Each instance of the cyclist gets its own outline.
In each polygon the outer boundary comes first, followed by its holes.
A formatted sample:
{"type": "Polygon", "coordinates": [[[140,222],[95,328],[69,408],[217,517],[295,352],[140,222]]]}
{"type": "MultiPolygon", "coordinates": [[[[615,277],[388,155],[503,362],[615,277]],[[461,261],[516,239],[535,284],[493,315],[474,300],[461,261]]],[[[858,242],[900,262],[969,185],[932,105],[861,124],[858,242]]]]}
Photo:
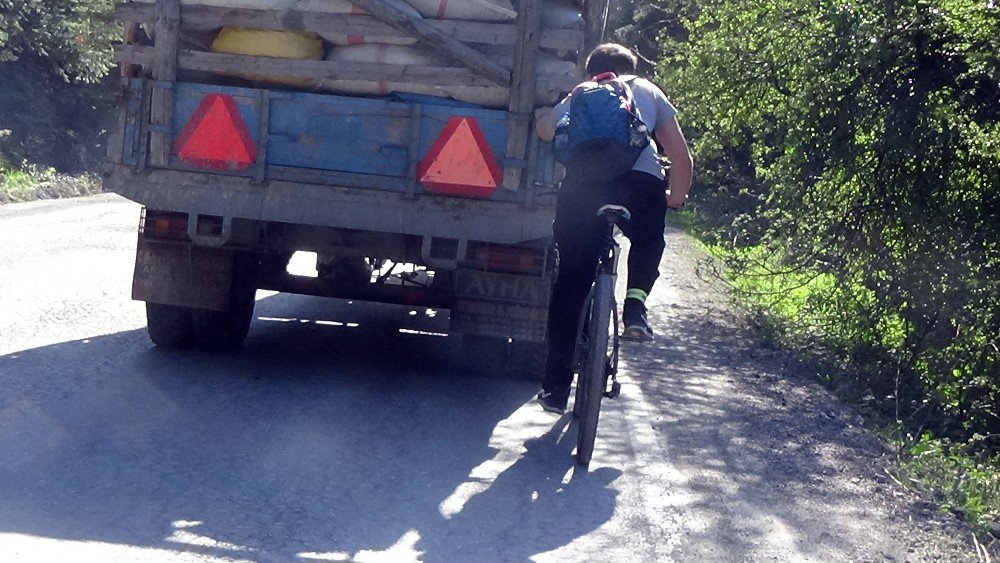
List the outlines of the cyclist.
{"type": "MultiPolygon", "coordinates": [[[[683,206],[691,184],[693,163],[687,144],[676,117],[677,111],[657,86],[643,78],[633,77],[638,59],[630,50],[619,44],[608,43],[597,46],[586,61],[586,73],[591,76],[612,72],[628,81],[641,119],[654,137],[631,171],[611,181],[595,181],[583,172],[567,169],[559,193],[553,231],[559,254],[559,271],[554,287],[548,315],[549,339],[546,374],[537,400],[547,412],[565,412],[572,380],[572,359],[580,312],[594,277],[601,242],[603,221],[596,217],[597,210],[604,204],[623,205],[631,211],[632,219],[620,227],[631,244],[628,259],[628,287],[622,313],[624,328],[622,338],[644,342],[654,337],[648,322],[645,301],[659,273],[658,267],[664,248],[665,215],[667,207],[677,209],[683,206]],[[659,149],[669,158],[669,193],[666,193],[665,171],[657,155],[659,149]]],[[[542,108],[536,111],[536,132],[544,140],[552,140],[559,120],[569,115],[571,94],[552,108],[542,108]]]]}

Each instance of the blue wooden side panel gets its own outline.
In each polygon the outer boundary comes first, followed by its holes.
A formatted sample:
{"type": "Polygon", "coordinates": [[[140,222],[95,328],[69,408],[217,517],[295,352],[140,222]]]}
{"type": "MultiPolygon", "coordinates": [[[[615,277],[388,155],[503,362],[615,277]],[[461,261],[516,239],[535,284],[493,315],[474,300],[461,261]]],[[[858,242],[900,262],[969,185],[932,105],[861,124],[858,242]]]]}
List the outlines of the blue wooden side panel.
{"type": "Polygon", "coordinates": [[[126,98],[126,106],[125,111],[126,117],[124,125],[125,130],[122,136],[122,142],[121,163],[133,166],[138,164],[138,119],[141,107],[142,86],[142,82],[138,80],[133,80],[129,86],[129,92],[126,98]]]}
{"type": "Polygon", "coordinates": [[[354,100],[339,98],[334,100],[294,99],[271,100],[270,129],[267,163],[273,165],[402,177],[407,173],[407,152],[409,148],[410,118],[406,115],[389,115],[390,104],[358,104],[369,100],[354,100]]]}
{"type": "MultiPolygon", "coordinates": [[[[408,159],[414,127],[413,119],[415,104],[420,104],[419,141],[417,147],[417,160],[423,159],[450,118],[457,116],[474,118],[482,130],[494,156],[501,165],[505,164],[508,115],[506,111],[488,109],[431,97],[404,100],[362,98],[310,93],[268,92],[266,165],[393,178],[401,181],[374,181],[366,187],[396,191],[404,189],[409,166],[408,159]]],[[[173,84],[175,104],[171,134],[175,141],[208,93],[223,93],[233,98],[251,138],[260,148],[262,139],[261,90],[177,82],[173,84]]],[[[124,136],[123,163],[136,165],[137,125],[129,121],[124,136]]],[[[142,82],[136,79],[132,85],[128,114],[137,115],[142,82]]],[[[550,180],[551,160],[544,150],[539,165],[538,180],[550,180]]],[[[499,189],[494,198],[505,199],[517,196],[499,189]]],[[[174,157],[170,167],[187,168],[185,164],[174,157]]],[[[353,185],[364,184],[363,179],[349,182],[353,185]]]]}

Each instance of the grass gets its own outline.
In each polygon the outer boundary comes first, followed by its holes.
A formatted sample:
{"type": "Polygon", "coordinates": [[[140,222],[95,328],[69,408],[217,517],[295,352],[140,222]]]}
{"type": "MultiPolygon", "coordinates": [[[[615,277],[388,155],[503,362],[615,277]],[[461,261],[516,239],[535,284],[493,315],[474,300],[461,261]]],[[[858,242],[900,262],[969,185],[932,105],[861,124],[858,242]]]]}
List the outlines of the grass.
{"type": "Polygon", "coordinates": [[[1000,455],[987,459],[978,459],[969,453],[968,444],[955,444],[946,439],[939,439],[926,432],[918,438],[907,436],[896,440],[898,447],[898,479],[905,485],[910,486],[922,492],[943,509],[955,512],[970,522],[979,534],[991,532],[1000,538],[1000,455]]]}
{"type": "Polygon", "coordinates": [[[0,160],[0,204],[8,203],[82,196],[100,193],[102,189],[100,179],[95,174],[62,174],[51,168],[45,168],[27,164],[12,166],[0,160]]]}

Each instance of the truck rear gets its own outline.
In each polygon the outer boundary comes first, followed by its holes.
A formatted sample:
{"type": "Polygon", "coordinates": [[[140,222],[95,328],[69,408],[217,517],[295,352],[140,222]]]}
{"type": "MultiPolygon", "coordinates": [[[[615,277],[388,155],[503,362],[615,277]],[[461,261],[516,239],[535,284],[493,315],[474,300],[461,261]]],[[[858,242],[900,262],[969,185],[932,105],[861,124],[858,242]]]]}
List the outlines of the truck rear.
{"type": "Polygon", "coordinates": [[[468,348],[497,367],[538,373],[546,332],[546,311],[557,261],[551,242],[556,172],[548,147],[531,132],[533,108],[551,103],[577,82],[576,58],[602,36],[608,0],[585,2],[578,24],[549,29],[545,23],[557,20],[540,0],[521,0],[515,11],[495,7],[489,21],[435,19],[398,0],[246,0],[153,0],[117,4],[116,15],[125,25],[125,42],[115,49],[123,74],[121,117],[111,144],[105,184],[110,190],[142,204],[132,298],[146,302],[149,335],[157,346],[236,350],[249,331],[257,289],[450,310],[450,331],[461,334],[468,348]],[[263,43],[276,40],[285,47],[300,39],[320,48],[323,58],[288,58],[258,51],[263,43]],[[424,50],[412,58],[343,59],[363,52],[414,53],[382,46],[356,50],[359,36],[424,50]],[[290,275],[285,267],[295,251],[316,252],[318,277],[290,275]],[[221,38],[235,34],[250,44],[223,50],[221,38]],[[571,72],[544,72],[570,64],[571,72]]]}

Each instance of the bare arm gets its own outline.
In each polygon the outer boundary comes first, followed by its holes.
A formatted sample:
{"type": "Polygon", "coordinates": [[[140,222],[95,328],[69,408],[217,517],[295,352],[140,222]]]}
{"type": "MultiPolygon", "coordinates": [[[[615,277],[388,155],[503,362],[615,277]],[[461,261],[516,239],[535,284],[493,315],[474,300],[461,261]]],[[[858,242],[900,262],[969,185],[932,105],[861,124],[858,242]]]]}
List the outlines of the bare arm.
{"type": "Polygon", "coordinates": [[[540,108],[535,111],[535,130],[540,139],[547,141],[551,141],[555,134],[555,129],[561,116],[561,112],[556,111],[555,108],[540,108]]]}
{"type": "Polygon", "coordinates": [[[667,198],[667,206],[673,209],[677,209],[683,206],[692,183],[693,167],[693,160],[676,116],[658,122],[655,131],[656,138],[662,146],[663,150],[671,164],[669,171],[669,180],[670,192],[667,198]]]}

